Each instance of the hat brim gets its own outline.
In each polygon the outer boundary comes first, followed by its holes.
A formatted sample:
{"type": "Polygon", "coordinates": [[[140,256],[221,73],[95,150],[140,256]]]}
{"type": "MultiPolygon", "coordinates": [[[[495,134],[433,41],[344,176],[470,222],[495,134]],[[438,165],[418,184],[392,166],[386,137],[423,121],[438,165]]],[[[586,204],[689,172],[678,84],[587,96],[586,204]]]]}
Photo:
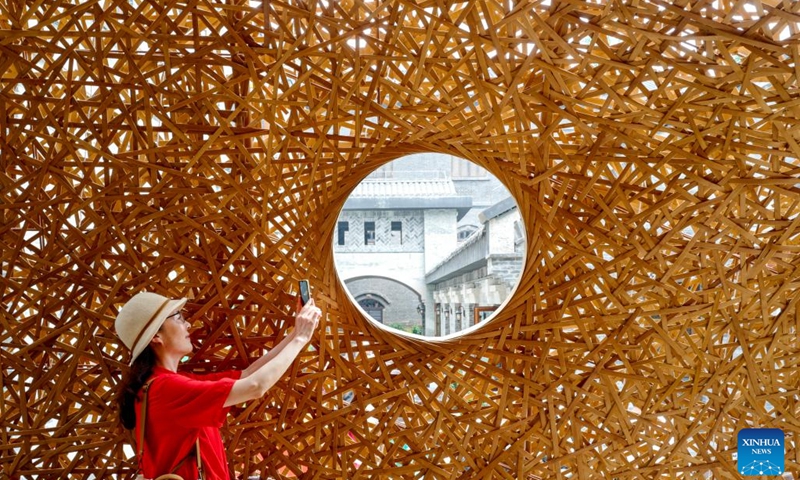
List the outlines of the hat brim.
{"type": "Polygon", "coordinates": [[[131,366],[138,357],[154,337],[161,327],[169,315],[182,308],[186,303],[188,299],[182,299],[170,300],[161,310],[155,318],[141,335],[136,345],[133,346],[130,364],[131,366]]]}

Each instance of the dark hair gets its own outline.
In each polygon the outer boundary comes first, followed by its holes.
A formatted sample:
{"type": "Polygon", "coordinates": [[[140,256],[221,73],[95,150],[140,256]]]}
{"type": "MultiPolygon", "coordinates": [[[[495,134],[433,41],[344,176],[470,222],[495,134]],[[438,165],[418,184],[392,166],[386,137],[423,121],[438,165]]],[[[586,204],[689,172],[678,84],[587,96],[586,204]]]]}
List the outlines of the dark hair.
{"type": "Polygon", "coordinates": [[[144,385],[152,374],[157,358],[152,348],[148,345],[134,361],[129,371],[124,375],[117,398],[120,414],[120,422],[126,429],[133,430],[136,424],[136,417],[135,402],[143,385],[144,385]]]}

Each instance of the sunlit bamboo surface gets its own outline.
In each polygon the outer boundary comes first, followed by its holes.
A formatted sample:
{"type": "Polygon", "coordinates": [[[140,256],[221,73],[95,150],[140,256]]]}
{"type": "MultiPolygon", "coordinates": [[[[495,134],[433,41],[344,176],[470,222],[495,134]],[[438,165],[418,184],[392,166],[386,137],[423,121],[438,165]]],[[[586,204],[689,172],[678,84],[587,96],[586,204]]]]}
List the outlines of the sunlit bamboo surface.
{"type": "Polygon", "coordinates": [[[108,0],[27,2],[0,1],[0,283],[2,287],[0,478],[131,478],[136,466],[130,437],[117,425],[113,394],[129,359],[112,328],[117,309],[138,290],[189,297],[198,348],[185,367],[194,372],[244,366],[278,341],[291,324],[293,284],[308,277],[325,316],[320,333],[292,370],[265,399],[233,409],[223,433],[232,470],[240,477],[307,478],[557,479],[736,478],[736,432],[745,427],[781,427],[786,435],[786,468],[797,476],[800,378],[800,258],[800,1],[754,0],[462,0],[284,0],[108,0]],[[367,322],[337,279],[332,254],[333,225],[348,194],[368,173],[392,159],[413,152],[445,152],[471,160],[500,178],[515,196],[527,229],[527,260],[519,286],[504,310],[478,331],[446,341],[404,337],[367,322]]]}

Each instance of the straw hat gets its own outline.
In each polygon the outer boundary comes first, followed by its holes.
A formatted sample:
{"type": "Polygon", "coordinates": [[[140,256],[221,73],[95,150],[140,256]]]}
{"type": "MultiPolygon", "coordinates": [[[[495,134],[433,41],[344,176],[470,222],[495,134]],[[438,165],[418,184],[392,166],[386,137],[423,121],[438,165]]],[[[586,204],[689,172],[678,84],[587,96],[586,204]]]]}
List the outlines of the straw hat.
{"type": "Polygon", "coordinates": [[[131,365],[153,338],[165,321],[168,315],[183,307],[188,299],[172,299],[150,292],[140,292],[129,300],[118,313],[115,323],[115,330],[122,341],[131,352],[131,365]]]}

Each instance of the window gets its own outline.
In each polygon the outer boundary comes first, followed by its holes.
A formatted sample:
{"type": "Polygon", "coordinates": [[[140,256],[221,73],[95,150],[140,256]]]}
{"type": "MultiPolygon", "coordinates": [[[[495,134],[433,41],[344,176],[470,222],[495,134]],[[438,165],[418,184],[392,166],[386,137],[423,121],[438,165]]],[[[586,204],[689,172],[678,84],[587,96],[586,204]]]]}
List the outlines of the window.
{"type": "Polygon", "coordinates": [[[465,226],[459,227],[457,234],[457,240],[459,243],[462,242],[471,236],[475,232],[479,229],[475,226],[471,225],[467,225],[465,226]]]}
{"type": "Polygon", "coordinates": [[[474,309],[474,323],[477,324],[484,321],[490,317],[496,310],[498,306],[475,306],[474,309]]]}
{"type": "Polygon", "coordinates": [[[346,245],[346,233],[349,229],[349,223],[346,221],[337,222],[337,245],[346,245]]]}
{"type": "Polygon", "coordinates": [[[402,233],[402,221],[391,221],[391,244],[403,244],[402,233]]]}
{"type": "Polygon", "coordinates": [[[365,221],[364,224],[364,245],[375,245],[375,221],[365,221]]]}

